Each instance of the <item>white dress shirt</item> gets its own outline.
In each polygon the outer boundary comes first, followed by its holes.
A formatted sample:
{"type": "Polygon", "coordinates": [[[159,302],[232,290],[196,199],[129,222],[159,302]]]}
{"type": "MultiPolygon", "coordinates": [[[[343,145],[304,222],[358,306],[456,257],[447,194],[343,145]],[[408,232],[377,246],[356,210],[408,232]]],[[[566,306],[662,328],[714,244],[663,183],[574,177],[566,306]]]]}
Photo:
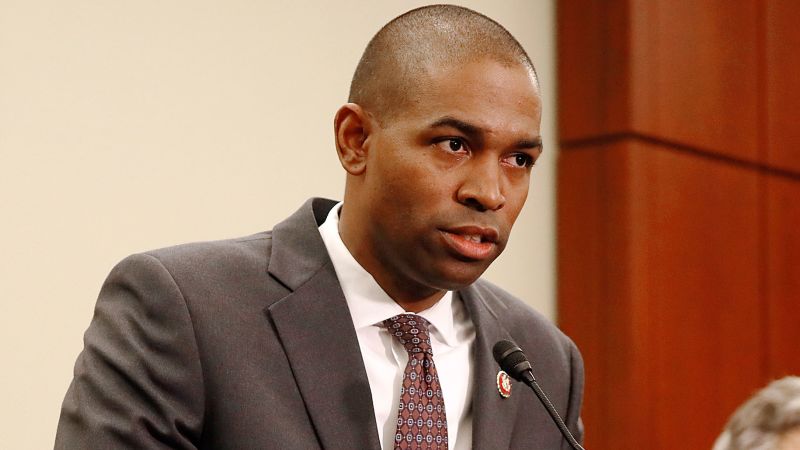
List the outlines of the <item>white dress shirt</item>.
{"type": "MultiPolygon", "coordinates": [[[[407,351],[382,325],[383,320],[405,312],[378,284],[374,279],[353,257],[342,241],[338,229],[341,201],[330,212],[326,220],[319,229],[343,291],[353,322],[370,386],[379,439],[384,450],[393,450],[401,382],[408,359],[407,351]]],[[[473,345],[475,340],[474,326],[461,299],[449,291],[435,305],[419,314],[430,322],[431,347],[444,398],[450,450],[465,450],[471,448],[472,436],[473,345]]]]}

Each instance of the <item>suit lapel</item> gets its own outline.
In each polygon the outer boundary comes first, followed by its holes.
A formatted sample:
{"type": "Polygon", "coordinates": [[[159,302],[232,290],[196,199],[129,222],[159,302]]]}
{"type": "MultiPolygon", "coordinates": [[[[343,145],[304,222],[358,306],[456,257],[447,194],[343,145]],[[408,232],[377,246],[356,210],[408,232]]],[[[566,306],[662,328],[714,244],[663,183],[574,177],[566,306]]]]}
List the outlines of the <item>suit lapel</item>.
{"type": "MultiPolygon", "coordinates": [[[[474,381],[472,409],[473,413],[473,449],[488,449],[509,448],[519,402],[520,395],[502,398],[497,389],[496,379],[499,368],[492,355],[492,348],[497,341],[510,338],[509,334],[501,324],[496,313],[481,295],[477,286],[474,284],[459,292],[469,312],[476,329],[476,335],[474,357],[474,381]]],[[[524,385],[515,382],[514,390],[524,389],[524,385]]]]}
{"type": "Polygon", "coordinates": [[[317,228],[334,202],[315,200],[306,203],[298,212],[276,227],[273,232],[273,247],[268,271],[293,292],[270,306],[268,311],[285,351],[302,397],[323,448],[352,448],[379,449],[379,444],[370,388],[349,311],[339,283],[317,228]]]}
{"type": "MultiPolygon", "coordinates": [[[[273,229],[273,243],[268,272],[292,292],[268,308],[268,312],[282,343],[300,391],[322,446],[326,448],[353,448],[380,449],[370,388],[346,301],[318,230],[319,225],[335,202],[329,200],[315,199],[307,202],[292,216],[273,229]]],[[[513,396],[507,399],[501,398],[496,387],[496,376],[499,368],[492,356],[492,347],[498,340],[511,338],[484,295],[491,295],[477,283],[459,291],[476,329],[474,360],[473,419],[473,449],[509,448],[520,397],[518,390],[525,387],[516,382],[513,396]]]]}

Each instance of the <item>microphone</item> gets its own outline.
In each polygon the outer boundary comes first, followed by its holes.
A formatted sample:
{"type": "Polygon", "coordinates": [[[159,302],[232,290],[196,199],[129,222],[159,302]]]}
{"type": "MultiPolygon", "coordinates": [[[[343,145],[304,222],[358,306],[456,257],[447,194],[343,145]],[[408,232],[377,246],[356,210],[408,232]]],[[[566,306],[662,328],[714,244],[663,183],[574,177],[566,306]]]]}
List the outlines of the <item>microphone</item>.
{"type": "Polygon", "coordinates": [[[493,356],[503,370],[516,380],[523,382],[532,388],[534,392],[557,426],[563,436],[574,450],[585,450],[575,439],[550,401],[536,381],[533,373],[531,364],[520,348],[514,342],[507,340],[501,340],[496,343],[493,348],[493,356]]]}

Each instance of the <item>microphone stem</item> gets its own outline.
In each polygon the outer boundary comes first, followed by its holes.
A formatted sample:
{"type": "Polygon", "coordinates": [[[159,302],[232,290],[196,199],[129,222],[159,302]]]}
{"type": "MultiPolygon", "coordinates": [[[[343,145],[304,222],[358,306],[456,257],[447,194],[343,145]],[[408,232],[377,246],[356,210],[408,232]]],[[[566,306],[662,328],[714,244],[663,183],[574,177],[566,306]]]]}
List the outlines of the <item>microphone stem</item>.
{"type": "Polygon", "coordinates": [[[575,439],[550,401],[544,393],[532,375],[532,373],[528,373],[529,376],[523,376],[523,381],[532,388],[536,395],[558,427],[563,436],[574,450],[585,450],[575,439]]]}

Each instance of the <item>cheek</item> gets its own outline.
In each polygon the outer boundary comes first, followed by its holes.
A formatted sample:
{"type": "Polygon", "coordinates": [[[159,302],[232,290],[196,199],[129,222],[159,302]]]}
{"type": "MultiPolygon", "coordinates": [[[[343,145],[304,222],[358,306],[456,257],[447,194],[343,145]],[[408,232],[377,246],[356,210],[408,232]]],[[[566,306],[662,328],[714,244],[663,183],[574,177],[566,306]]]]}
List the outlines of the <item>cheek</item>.
{"type": "Polygon", "coordinates": [[[373,189],[383,201],[393,203],[400,214],[411,213],[428,205],[435,205],[447,200],[451,197],[448,190],[451,183],[450,174],[437,168],[435,162],[430,160],[424,149],[413,148],[383,155],[375,164],[375,176],[373,180],[373,189]]]}
{"type": "Polygon", "coordinates": [[[527,181],[526,181],[512,191],[510,202],[512,204],[512,208],[516,211],[515,213],[515,217],[519,214],[527,199],[528,194],[529,190],[529,185],[527,181]]]}
{"type": "Polygon", "coordinates": [[[518,217],[526,201],[528,194],[528,183],[526,182],[523,184],[512,184],[507,194],[507,201],[505,211],[507,226],[510,230],[518,217]]]}
{"type": "Polygon", "coordinates": [[[442,211],[449,197],[441,185],[440,180],[434,180],[428,172],[417,170],[397,170],[391,176],[384,179],[384,185],[382,189],[383,202],[391,205],[389,212],[412,228],[416,224],[428,221],[442,211]]]}

